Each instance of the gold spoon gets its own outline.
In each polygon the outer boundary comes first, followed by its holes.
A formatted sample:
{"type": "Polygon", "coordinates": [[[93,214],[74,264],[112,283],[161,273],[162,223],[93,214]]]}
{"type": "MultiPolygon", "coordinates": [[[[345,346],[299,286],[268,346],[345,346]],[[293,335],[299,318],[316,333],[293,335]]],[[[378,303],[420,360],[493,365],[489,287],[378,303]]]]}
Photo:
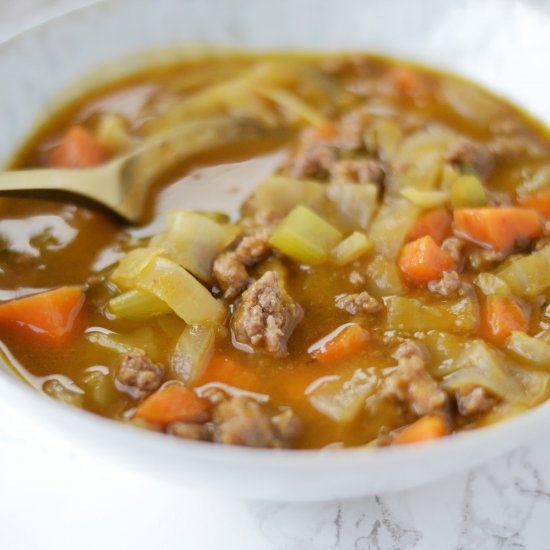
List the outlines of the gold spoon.
{"type": "Polygon", "coordinates": [[[82,169],[40,169],[0,172],[0,194],[16,195],[23,192],[48,190],[66,192],[83,196],[105,206],[130,222],[137,223],[141,221],[148,189],[160,175],[177,164],[199,153],[230,143],[261,138],[273,134],[274,130],[254,120],[238,118],[221,118],[192,121],[148,139],[133,150],[114,159],[96,168],[82,169]]]}

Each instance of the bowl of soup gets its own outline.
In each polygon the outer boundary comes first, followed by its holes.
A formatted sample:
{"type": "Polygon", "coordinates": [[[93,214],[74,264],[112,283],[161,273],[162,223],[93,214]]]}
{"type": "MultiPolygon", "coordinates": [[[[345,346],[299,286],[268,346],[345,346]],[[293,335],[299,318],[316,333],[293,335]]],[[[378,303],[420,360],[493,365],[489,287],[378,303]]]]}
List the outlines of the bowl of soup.
{"type": "MultiPolygon", "coordinates": [[[[130,221],[87,197],[50,190],[1,197],[0,337],[3,357],[0,373],[1,398],[68,442],[173,482],[244,497],[293,500],[329,499],[407,488],[475,465],[532,439],[546,427],[550,389],[550,155],[548,79],[538,67],[550,50],[548,18],[528,4],[514,6],[496,2],[458,7],[450,2],[322,2],[223,2],[163,2],[108,1],[76,11],[15,37],[0,49],[5,84],[0,91],[0,158],[8,171],[22,171],[28,181],[47,173],[54,183],[83,177],[98,190],[111,166],[124,166],[115,177],[140,183],[140,215],[130,221]],[[486,38],[485,24],[496,17],[504,26],[486,38]]],[[[129,200],[130,186],[118,198],[129,200]]]]}

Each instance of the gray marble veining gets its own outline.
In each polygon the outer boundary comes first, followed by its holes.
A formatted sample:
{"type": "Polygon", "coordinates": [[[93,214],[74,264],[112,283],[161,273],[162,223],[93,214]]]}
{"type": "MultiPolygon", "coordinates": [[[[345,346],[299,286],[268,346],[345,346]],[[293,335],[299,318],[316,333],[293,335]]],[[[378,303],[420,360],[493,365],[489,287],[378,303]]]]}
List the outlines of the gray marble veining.
{"type": "MultiPolygon", "coordinates": [[[[235,527],[240,532],[240,542],[233,543],[221,529],[218,547],[263,550],[419,550],[550,550],[550,441],[540,441],[536,446],[519,450],[467,473],[410,491],[341,502],[293,504],[275,503],[228,503],[206,498],[196,505],[197,514],[204,512],[215,502],[219,511],[234,509],[234,514],[244,523],[235,527]]],[[[88,3],[84,0],[0,0],[0,41],[17,30],[55,13],[88,3]]],[[[36,449],[22,436],[0,431],[0,443],[5,464],[11,465],[20,460],[20,453],[36,449]]],[[[183,529],[179,537],[161,546],[165,549],[191,547],[183,529]]],[[[4,540],[9,531],[8,523],[0,518],[0,535],[4,540]]],[[[183,503],[184,496],[172,494],[173,504],[183,503]]],[[[550,6],[550,0],[539,0],[539,4],[550,6]]],[[[193,548],[212,548],[216,547],[198,545],[193,548]]],[[[81,548],[92,548],[82,541],[81,548]]]]}
{"type": "Polygon", "coordinates": [[[478,550],[550,550],[550,467],[546,466],[550,452],[550,444],[546,443],[535,449],[520,449],[507,456],[462,475],[410,491],[335,503],[283,504],[261,503],[250,503],[246,505],[260,532],[273,549],[282,550],[391,550],[421,549],[478,550]]]}

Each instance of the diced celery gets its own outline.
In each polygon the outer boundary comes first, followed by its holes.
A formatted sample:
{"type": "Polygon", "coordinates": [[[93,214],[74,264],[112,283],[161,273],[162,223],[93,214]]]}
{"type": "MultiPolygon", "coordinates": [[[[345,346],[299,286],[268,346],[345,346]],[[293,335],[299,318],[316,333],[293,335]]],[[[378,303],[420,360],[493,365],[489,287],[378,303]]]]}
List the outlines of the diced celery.
{"type": "Polygon", "coordinates": [[[270,244],[288,256],[301,263],[313,265],[323,263],[328,257],[330,250],[336,246],[342,238],[341,233],[326,221],[304,206],[297,206],[280,223],[270,239],[270,244]]]}
{"type": "Polygon", "coordinates": [[[533,298],[549,289],[550,287],[550,246],[547,246],[540,250],[522,258],[511,262],[508,266],[498,273],[498,276],[506,282],[514,295],[526,298],[533,298]]]}
{"type": "Polygon", "coordinates": [[[138,248],[131,251],[120,260],[118,265],[111,275],[110,280],[122,289],[130,289],[134,285],[134,281],[138,274],[155,258],[159,256],[163,253],[163,249],[147,248],[138,248]]]}
{"type": "Polygon", "coordinates": [[[124,354],[136,349],[142,349],[153,361],[160,361],[164,358],[166,338],[156,325],[153,324],[140,327],[126,333],[106,332],[92,331],[86,333],[86,338],[91,342],[99,346],[120,354],[124,354]]]}
{"type": "Polygon", "coordinates": [[[137,290],[130,290],[111,299],[108,303],[108,310],[117,317],[128,319],[143,319],[157,315],[170,312],[170,307],[163,301],[159,299],[152,294],[148,292],[137,290]]]}
{"type": "Polygon", "coordinates": [[[389,199],[380,209],[377,216],[371,226],[368,236],[373,242],[378,253],[390,260],[395,260],[405,241],[406,237],[418,216],[420,209],[404,198],[389,199]]]}
{"type": "Polygon", "coordinates": [[[134,145],[134,141],[128,129],[128,125],[126,121],[121,115],[112,113],[101,113],[95,132],[95,136],[100,145],[112,152],[118,153],[126,150],[134,145]]]}
{"type": "Polygon", "coordinates": [[[376,256],[369,264],[367,268],[367,289],[372,295],[378,298],[387,296],[403,294],[405,291],[405,287],[398,269],[395,263],[380,256],[376,256]]]}
{"type": "Polygon", "coordinates": [[[302,180],[285,176],[273,175],[262,182],[256,187],[255,194],[256,205],[258,209],[274,208],[286,214],[299,205],[305,206],[318,213],[323,211],[325,200],[325,185],[313,180],[302,180]]]}
{"type": "Polygon", "coordinates": [[[234,232],[205,216],[184,210],[171,210],[168,216],[168,229],[164,232],[151,238],[150,247],[164,249],[165,255],[200,279],[206,281],[211,278],[213,260],[234,236],[234,232]]]}
{"type": "Polygon", "coordinates": [[[448,192],[440,190],[421,190],[411,187],[406,187],[401,190],[401,195],[412,203],[421,208],[428,209],[433,208],[447,204],[449,201],[450,197],[448,192]]]}
{"type": "Polygon", "coordinates": [[[512,355],[534,367],[543,369],[550,370],[550,344],[539,339],[529,336],[525,333],[520,331],[514,331],[506,342],[506,348],[512,355]]]}
{"type": "Polygon", "coordinates": [[[68,384],[66,385],[56,379],[51,379],[44,382],[42,389],[47,395],[72,406],[81,407],[83,406],[84,394],[83,390],[70,381],[70,388],[68,384]]]}
{"type": "Polygon", "coordinates": [[[215,343],[215,332],[212,327],[196,326],[187,326],[184,330],[177,342],[173,353],[170,362],[173,373],[186,384],[192,384],[200,378],[208,364],[214,351],[215,343]]]}
{"type": "Polygon", "coordinates": [[[373,249],[373,243],[367,238],[365,234],[356,231],[339,243],[331,252],[331,256],[332,260],[335,264],[340,266],[345,265],[354,261],[363,255],[369,252],[373,249]]]}
{"type": "Polygon", "coordinates": [[[513,402],[524,402],[527,398],[526,392],[520,383],[514,376],[512,371],[508,369],[500,355],[487,344],[481,340],[476,340],[460,354],[455,361],[455,371],[444,378],[443,386],[449,391],[467,390],[477,387],[483,387],[493,394],[503,399],[513,402]]]}
{"type": "Polygon", "coordinates": [[[465,207],[474,207],[483,206],[488,203],[488,196],[485,188],[479,178],[470,174],[459,174],[448,166],[448,171],[452,170],[454,174],[450,179],[451,199],[451,205],[453,209],[465,207]]]}
{"type": "Polygon", "coordinates": [[[208,325],[222,321],[226,314],[225,308],[221,302],[215,299],[205,287],[186,270],[167,258],[157,256],[134,278],[134,288],[150,292],[168,304],[172,310],[188,324],[195,325],[208,325]]]}
{"type": "Polygon", "coordinates": [[[361,369],[357,369],[351,377],[327,380],[309,394],[309,400],[313,407],[336,422],[343,423],[349,422],[353,420],[357,417],[364,405],[366,398],[374,392],[377,384],[377,377],[371,373],[361,369]]]}
{"type": "Polygon", "coordinates": [[[385,299],[385,303],[387,307],[387,321],[388,329],[413,333],[418,331],[422,332],[433,330],[455,333],[466,333],[476,330],[479,325],[479,313],[477,301],[473,296],[467,296],[456,301],[450,302],[429,304],[417,299],[394,296],[385,299]]]}
{"type": "Polygon", "coordinates": [[[474,284],[486,295],[496,295],[507,296],[511,294],[510,288],[504,280],[498,276],[491,273],[479,273],[474,280],[474,284]]]}
{"type": "Polygon", "coordinates": [[[115,387],[111,376],[107,373],[96,371],[86,372],[82,379],[82,384],[93,401],[95,405],[105,408],[112,404],[114,404],[120,396],[115,387]]]}
{"type": "Polygon", "coordinates": [[[385,162],[391,161],[395,156],[403,139],[403,132],[400,126],[392,120],[376,118],[371,126],[375,141],[375,148],[381,159],[385,162]]]}
{"type": "Polygon", "coordinates": [[[378,186],[369,183],[361,184],[352,183],[348,184],[333,184],[326,187],[327,196],[336,209],[342,219],[343,224],[350,229],[358,227],[366,229],[377,207],[378,186]]]}

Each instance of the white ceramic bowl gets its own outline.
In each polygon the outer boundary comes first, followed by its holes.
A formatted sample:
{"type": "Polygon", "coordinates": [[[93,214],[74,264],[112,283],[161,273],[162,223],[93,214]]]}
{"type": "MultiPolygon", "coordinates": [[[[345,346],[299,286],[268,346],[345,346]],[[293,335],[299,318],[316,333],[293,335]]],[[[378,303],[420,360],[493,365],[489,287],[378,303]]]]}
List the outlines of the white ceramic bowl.
{"type": "MultiPolygon", "coordinates": [[[[34,28],[0,46],[0,164],[6,162],[36,123],[54,112],[58,93],[69,88],[75,91],[168,56],[184,55],[173,46],[192,45],[209,48],[332,50],[363,49],[414,59],[461,73],[514,100],[542,120],[550,122],[550,72],[550,18],[533,4],[496,0],[462,2],[435,0],[166,0],[121,0],[93,5],[34,28]],[[77,80],[95,70],[89,79],[77,80]]],[[[27,413],[41,426],[80,446],[174,483],[243,497],[284,500],[312,500],[350,497],[408,488],[480,463],[546,433],[550,420],[550,404],[489,428],[422,445],[374,450],[288,451],[258,450],[190,442],[121,425],[64,405],[38,394],[12,375],[6,365],[0,363],[0,399],[27,413]]]]}

